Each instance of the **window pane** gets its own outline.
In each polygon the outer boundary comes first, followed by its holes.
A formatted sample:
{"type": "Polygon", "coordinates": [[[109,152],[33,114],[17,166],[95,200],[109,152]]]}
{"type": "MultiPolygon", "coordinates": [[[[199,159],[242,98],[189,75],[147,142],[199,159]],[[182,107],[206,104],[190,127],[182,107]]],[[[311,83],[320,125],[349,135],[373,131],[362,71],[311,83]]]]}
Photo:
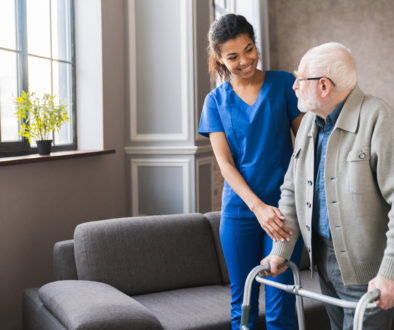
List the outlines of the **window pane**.
{"type": "Polygon", "coordinates": [[[28,60],[28,76],[29,92],[34,92],[40,96],[46,93],[51,94],[51,64],[50,60],[38,58],[29,55],[28,60]]]}
{"type": "Polygon", "coordinates": [[[19,128],[19,124],[15,114],[16,109],[15,104],[15,99],[17,96],[17,55],[13,52],[0,50],[0,103],[1,141],[4,142],[17,141],[22,139],[18,136],[19,128]]]}
{"type": "Polygon", "coordinates": [[[51,0],[52,26],[52,57],[56,59],[71,61],[71,43],[70,4],[70,0],[51,0]]]}
{"type": "Polygon", "coordinates": [[[69,122],[64,124],[61,129],[59,135],[57,132],[55,136],[55,141],[56,145],[65,144],[72,144],[72,109],[73,105],[72,92],[72,87],[71,83],[72,79],[72,68],[71,64],[53,61],[53,92],[56,97],[56,102],[67,105],[67,109],[70,120],[69,122]]]}
{"type": "Polygon", "coordinates": [[[3,47],[12,49],[16,49],[15,18],[15,0],[1,0],[0,3],[0,47],[3,47]]]}
{"type": "Polygon", "coordinates": [[[27,22],[27,32],[28,53],[48,57],[50,57],[50,0],[26,0],[27,22]]]}
{"type": "Polygon", "coordinates": [[[227,1],[225,0],[216,0],[215,2],[217,5],[223,7],[221,8],[226,8],[226,5],[227,1]]]}

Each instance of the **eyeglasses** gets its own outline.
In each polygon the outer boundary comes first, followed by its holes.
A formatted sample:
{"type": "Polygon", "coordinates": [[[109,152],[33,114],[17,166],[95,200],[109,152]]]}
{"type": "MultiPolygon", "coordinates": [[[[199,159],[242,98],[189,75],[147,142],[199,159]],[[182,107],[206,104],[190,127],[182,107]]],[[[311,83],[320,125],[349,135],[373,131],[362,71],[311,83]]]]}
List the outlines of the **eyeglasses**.
{"type": "Polygon", "coordinates": [[[330,77],[321,76],[321,77],[304,78],[297,78],[296,80],[297,82],[311,80],[319,80],[323,78],[325,78],[329,80],[335,88],[336,86],[332,79],[328,78],[330,77]]]}

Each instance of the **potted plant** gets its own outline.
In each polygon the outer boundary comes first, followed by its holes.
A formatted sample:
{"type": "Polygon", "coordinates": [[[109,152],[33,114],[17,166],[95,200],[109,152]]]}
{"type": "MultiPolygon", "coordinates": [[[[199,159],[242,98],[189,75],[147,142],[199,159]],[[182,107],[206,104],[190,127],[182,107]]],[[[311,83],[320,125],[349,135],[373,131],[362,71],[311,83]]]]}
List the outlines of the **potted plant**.
{"type": "Polygon", "coordinates": [[[16,98],[17,109],[16,113],[18,120],[22,121],[19,135],[27,138],[30,144],[33,138],[37,144],[37,152],[41,155],[49,155],[52,142],[52,138],[54,131],[59,132],[63,123],[69,121],[66,105],[58,104],[55,103],[55,96],[50,94],[45,94],[41,97],[37,96],[34,92],[30,93],[23,91],[20,96],[16,98]]]}

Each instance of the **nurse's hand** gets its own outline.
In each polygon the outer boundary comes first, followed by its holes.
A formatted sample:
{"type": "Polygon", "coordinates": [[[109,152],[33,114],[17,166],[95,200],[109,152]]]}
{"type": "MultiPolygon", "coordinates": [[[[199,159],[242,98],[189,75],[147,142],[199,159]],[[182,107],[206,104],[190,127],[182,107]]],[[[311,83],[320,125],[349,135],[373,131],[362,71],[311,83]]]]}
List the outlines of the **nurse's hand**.
{"type": "Polygon", "coordinates": [[[253,211],[257,218],[261,226],[271,238],[273,241],[279,240],[283,242],[290,240],[291,230],[282,222],[286,219],[282,214],[278,208],[262,203],[256,207],[253,211]]]}

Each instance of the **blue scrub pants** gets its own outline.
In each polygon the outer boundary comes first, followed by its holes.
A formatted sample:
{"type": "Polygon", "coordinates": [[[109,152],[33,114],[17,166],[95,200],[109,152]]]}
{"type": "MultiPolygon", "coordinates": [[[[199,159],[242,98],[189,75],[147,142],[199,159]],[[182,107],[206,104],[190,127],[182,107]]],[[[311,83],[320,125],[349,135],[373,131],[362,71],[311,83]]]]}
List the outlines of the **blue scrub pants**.
{"type": "MultiPolygon", "coordinates": [[[[253,268],[259,264],[262,258],[270,253],[272,246],[272,240],[261,227],[256,218],[233,218],[222,216],[220,227],[220,236],[223,250],[229,273],[232,297],[231,306],[231,310],[232,330],[240,329],[241,310],[245,280],[248,274],[253,268]]],[[[278,289],[269,286],[265,286],[266,316],[266,322],[267,330],[279,330],[296,329],[295,304],[295,296],[278,289]]],[[[255,330],[258,313],[259,283],[255,282],[252,287],[250,316],[248,325],[251,330],[255,330]]],[[[269,278],[275,281],[287,284],[293,284],[293,276],[290,269],[275,278],[269,278]]],[[[299,239],[294,250],[291,260],[298,265],[301,257],[302,247],[302,239],[299,239]]]]}

